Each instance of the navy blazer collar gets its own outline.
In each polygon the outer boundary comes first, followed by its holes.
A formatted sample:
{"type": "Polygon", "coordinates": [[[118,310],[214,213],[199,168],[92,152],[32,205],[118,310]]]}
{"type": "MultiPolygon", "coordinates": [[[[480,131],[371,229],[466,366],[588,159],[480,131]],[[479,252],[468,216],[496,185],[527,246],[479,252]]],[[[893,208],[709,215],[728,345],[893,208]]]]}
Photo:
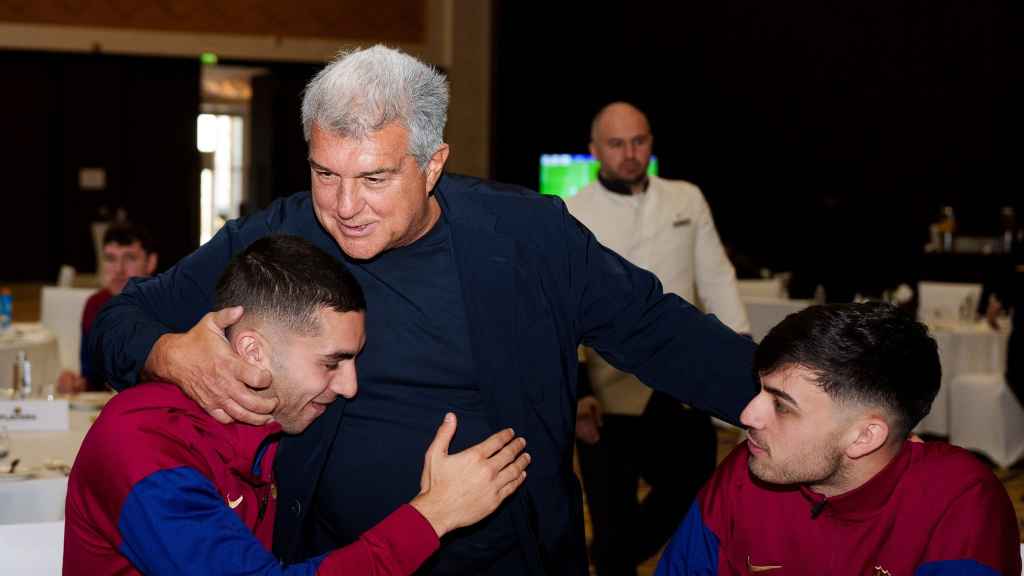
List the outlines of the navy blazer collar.
{"type": "Polygon", "coordinates": [[[520,389],[510,364],[515,361],[516,343],[516,277],[514,264],[518,248],[510,237],[497,233],[498,218],[493,212],[472,199],[472,194],[487,192],[475,190],[481,181],[457,176],[444,175],[434,190],[450,226],[455,260],[463,295],[471,339],[474,366],[481,392],[485,399],[491,424],[496,430],[520,422],[523,416],[518,403],[510,402],[509,394],[520,389]]]}
{"type": "MultiPolygon", "coordinates": [[[[520,431],[526,430],[527,408],[524,387],[514,363],[523,361],[518,356],[522,315],[520,308],[524,291],[523,283],[530,281],[521,274],[518,264],[519,249],[514,239],[498,230],[500,222],[496,214],[474,199],[474,194],[490,194],[481,180],[445,174],[433,190],[449,222],[455,260],[461,286],[470,336],[474,367],[481,394],[485,401],[489,422],[494,430],[510,427],[520,431]]],[[[536,532],[530,525],[532,506],[529,501],[529,483],[512,496],[510,505],[519,509],[515,517],[528,574],[544,574],[544,569],[536,532]]]]}
{"type": "Polygon", "coordinates": [[[449,222],[462,226],[476,227],[488,231],[494,231],[497,221],[497,216],[478,202],[473,201],[464,195],[473,193],[483,181],[447,174],[442,175],[435,187],[434,193],[447,217],[449,222]]]}

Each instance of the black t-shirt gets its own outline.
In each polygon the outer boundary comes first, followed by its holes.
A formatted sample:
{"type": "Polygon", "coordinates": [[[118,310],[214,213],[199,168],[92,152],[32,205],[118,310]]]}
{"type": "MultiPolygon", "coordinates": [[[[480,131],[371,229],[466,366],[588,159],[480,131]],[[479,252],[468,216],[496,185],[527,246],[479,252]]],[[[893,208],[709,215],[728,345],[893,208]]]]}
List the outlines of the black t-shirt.
{"type": "MultiPolygon", "coordinates": [[[[337,546],[349,543],[419,492],[424,455],[446,412],[455,412],[459,423],[449,451],[453,453],[476,444],[495,432],[487,417],[474,369],[463,296],[453,257],[449,228],[443,216],[425,236],[408,246],[390,250],[369,261],[349,261],[348,266],[362,286],[367,300],[366,345],[356,361],[359,388],[356,397],[347,403],[340,428],[317,491],[316,513],[336,531],[330,538],[337,546]]],[[[517,553],[515,532],[509,511],[505,507],[475,526],[461,530],[446,537],[439,552],[426,564],[424,572],[442,574],[477,573],[501,558],[517,553]]]]}

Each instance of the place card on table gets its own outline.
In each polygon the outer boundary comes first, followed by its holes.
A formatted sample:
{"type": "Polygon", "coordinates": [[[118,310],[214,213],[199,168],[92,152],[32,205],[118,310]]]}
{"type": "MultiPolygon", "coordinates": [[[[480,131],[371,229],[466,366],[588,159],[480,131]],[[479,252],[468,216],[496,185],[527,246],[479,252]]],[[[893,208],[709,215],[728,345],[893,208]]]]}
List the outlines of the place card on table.
{"type": "Polygon", "coordinates": [[[0,427],[4,427],[10,431],[65,431],[69,429],[69,405],[67,400],[27,399],[29,400],[0,400],[0,427]]]}

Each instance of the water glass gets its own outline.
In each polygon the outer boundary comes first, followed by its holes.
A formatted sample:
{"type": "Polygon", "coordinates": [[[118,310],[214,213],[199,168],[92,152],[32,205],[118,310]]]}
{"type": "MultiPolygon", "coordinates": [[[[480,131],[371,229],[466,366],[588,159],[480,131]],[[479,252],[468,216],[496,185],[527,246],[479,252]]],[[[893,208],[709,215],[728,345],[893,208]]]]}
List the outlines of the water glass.
{"type": "Polygon", "coordinates": [[[0,460],[4,459],[9,455],[10,451],[10,437],[6,427],[0,427],[0,460]]]}

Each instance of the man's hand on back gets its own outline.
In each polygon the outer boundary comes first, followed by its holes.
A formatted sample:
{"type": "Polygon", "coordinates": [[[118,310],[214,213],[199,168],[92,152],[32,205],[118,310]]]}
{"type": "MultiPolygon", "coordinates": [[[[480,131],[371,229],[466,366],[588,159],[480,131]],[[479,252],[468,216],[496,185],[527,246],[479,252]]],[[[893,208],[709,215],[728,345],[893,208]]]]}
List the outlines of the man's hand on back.
{"type": "Polygon", "coordinates": [[[600,429],[603,424],[601,406],[595,397],[588,395],[579,399],[577,403],[576,430],[576,438],[589,445],[596,444],[600,439],[600,429]]]}
{"type": "Polygon", "coordinates": [[[86,390],[87,386],[87,379],[74,372],[65,370],[58,376],[57,385],[57,391],[61,394],[77,394],[86,390]]]}
{"type": "Polygon", "coordinates": [[[224,329],[238,321],[243,313],[242,307],[233,307],[206,314],[192,329],[184,333],[171,333],[161,336],[152,348],[144,368],[145,373],[157,379],[174,383],[219,422],[228,423],[234,420],[255,425],[265,424],[276,406],[276,400],[259,396],[252,389],[263,389],[271,384],[271,374],[240,359],[231,348],[224,334],[224,329]]]}
{"type": "Polygon", "coordinates": [[[429,522],[439,537],[455,529],[473,524],[491,513],[526,480],[525,469],[531,460],[529,454],[522,452],[526,444],[524,438],[515,438],[512,429],[501,430],[480,443],[455,454],[448,454],[448,448],[456,429],[455,414],[447,414],[426,453],[421,480],[421,493],[410,502],[429,522]]]}

